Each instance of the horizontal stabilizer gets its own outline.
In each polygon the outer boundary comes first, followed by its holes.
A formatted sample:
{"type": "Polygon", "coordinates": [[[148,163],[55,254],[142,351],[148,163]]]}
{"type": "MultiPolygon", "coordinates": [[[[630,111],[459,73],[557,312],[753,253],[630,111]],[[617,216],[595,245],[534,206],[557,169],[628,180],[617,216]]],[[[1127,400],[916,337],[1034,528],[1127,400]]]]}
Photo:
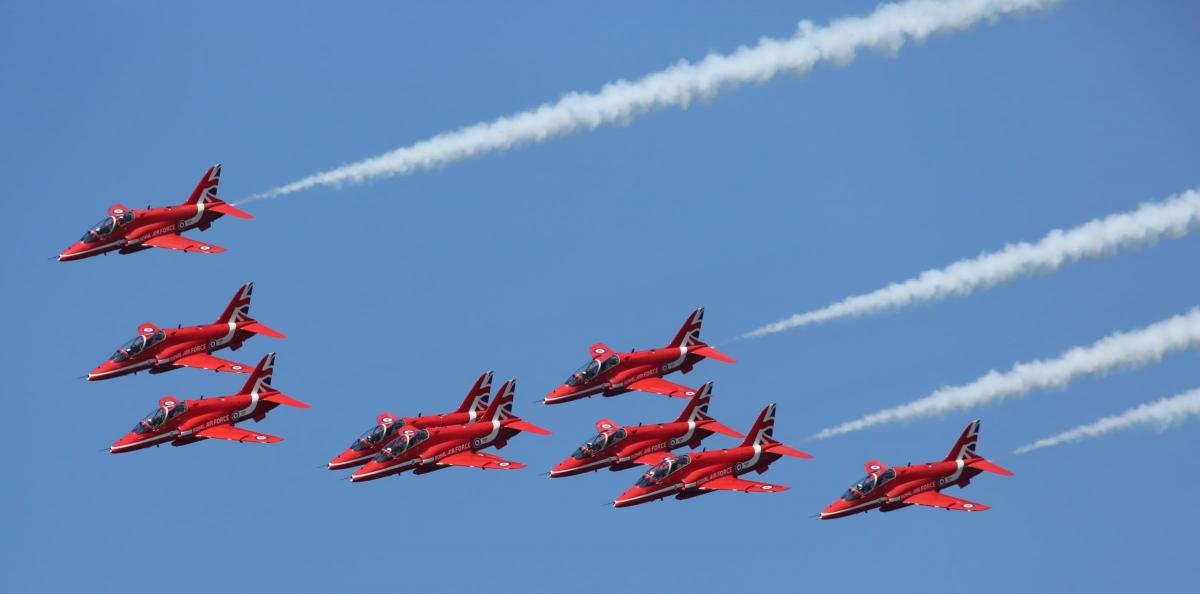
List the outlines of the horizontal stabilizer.
{"type": "Polygon", "coordinates": [[[550,435],[551,431],[548,430],[518,418],[509,419],[502,423],[506,427],[542,435],[550,435]]]}
{"type": "Polygon", "coordinates": [[[738,439],[744,439],[744,435],[713,419],[701,420],[698,426],[703,429],[738,439]]]}
{"type": "Polygon", "coordinates": [[[310,405],[301,401],[295,399],[281,392],[270,392],[263,396],[262,400],[279,404],[300,408],[310,408],[310,405]]]}
{"type": "Polygon", "coordinates": [[[781,443],[768,445],[765,449],[765,451],[776,454],[790,456],[805,459],[813,459],[812,455],[795,449],[781,443]]]}
{"type": "Polygon", "coordinates": [[[995,464],[983,458],[976,458],[968,461],[967,464],[971,467],[1005,476],[1013,476],[1014,473],[995,464]]]}
{"type": "Polygon", "coordinates": [[[253,321],[250,323],[241,327],[241,329],[275,338],[282,339],[287,337],[285,335],[257,321],[253,321]]]}
{"type": "Polygon", "coordinates": [[[716,360],[728,363],[736,363],[735,359],[718,351],[710,346],[704,346],[690,351],[693,353],[708,358],[716,359],[716,360]]]}
{"type": "Polygon", "coordinates": [[[252,219],[253,216],[243,211],[228,203],[220,202],[222,203],[212,204],[207,207],[210,210],[223,214],[245,219],[252,219]]]}

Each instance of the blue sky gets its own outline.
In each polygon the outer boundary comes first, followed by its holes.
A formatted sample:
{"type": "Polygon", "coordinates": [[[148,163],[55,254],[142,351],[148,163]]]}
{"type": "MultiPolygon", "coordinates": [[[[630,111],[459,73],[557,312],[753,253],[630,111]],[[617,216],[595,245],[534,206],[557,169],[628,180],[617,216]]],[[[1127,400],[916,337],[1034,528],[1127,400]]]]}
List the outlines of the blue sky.
{"type": "Polygon", "coordinates": [[[1002,368],[1178,314],[1197,304],[1199,239],[1191,236],[951,301],[723,345],[738,364],[704,363],[680,382],[715,381],[713,416],[743,431],[766,402],[779,402],[776,435],[817,457],[781,460],[762,478],[793,488],[773,497],[723,494],[616,510],[603,506],[637,479],[632,471],[551,480],[539,475],[590,435],[598,417],[630,423],[674,418],[683,403],[642,393],[547,408],[533,404],[582,362],[592,341],[623,349],[664,344],[695,305],[707,306],[704,337],[718,344],[759,325],[953,261],[1172,194],[1198,184],[1200,14],[1192,2],[1071,2],[1045,15],[1006,20],[904,49],[896,60],[867,54],[850,66],[734,91],[713,102],[404,178],[247,205],[255,220],[226,219],[198,237],[230,250],[212,257],[163,251],[65,264],[48,261],[117,201],[133,207],[181,202],[208,164],[223,162],[222,196],[232,199],[456,128],[758,39],[791,34],[799,20],[867,13],[873,2],[740,3],[449,4],[208,3],[204,5],[11,3],[0,6],[1,145],[10,225],[4,241],[4,443],[11,460],[0,500],[0,590],[210,592],[216,583],[257,591],[327,592],[380,587],[446,591],[605,591],[625,587],[828,591],[869,582],[903,591],[1138,590],[1173,587],[1190,578],[1197,514],[1177,496],[1200,487],[1195,425],[1162,434],[1133,432],[1017,457],[1012,449],[1039,437],[1197,386],[1196,352],[984,409],[813,442],[805,438],[824,427],[1002,368]],[[230,357],[247,363],[278,350],[276,385],[314,408],[278,410],[255,428],[287,439],[271,447],[211,442],[114,456],[100,452],[168,393],[185,398],[234,392],[243,378],[189,370],[89,384],[78,380],[146,320],[165,325],[215,320],[238,284],[256,281],[254,315],[289,339],[256,338],[230,357]],[[479,372],[519,378],[517,412],[556,433],[520,436],[502,453],[531,467],[512,473],[459,470],[352,485],[319,468],[385,410],[407,415],[452,409],[479,372]],[[841,493],[871,457],[897,464],[941,458],[969,419],[983,418],[980,451],[1018,475],[983,477],[960,494],[994,509],[969,515],[920,508],[822,523],[808,518],[841,493]]]}

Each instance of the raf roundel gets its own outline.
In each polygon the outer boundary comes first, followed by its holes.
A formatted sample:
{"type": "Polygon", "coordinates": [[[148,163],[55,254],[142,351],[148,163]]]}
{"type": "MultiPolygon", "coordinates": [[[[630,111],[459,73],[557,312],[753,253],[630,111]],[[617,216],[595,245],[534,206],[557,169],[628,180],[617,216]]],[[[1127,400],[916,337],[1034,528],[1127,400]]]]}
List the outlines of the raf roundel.
{"type": "Polygon", "coordinates": [[[970,503],[965,503],[961,506],[965,509],[972,509],[974,506],[974,504],[970,503]]]}
{"type": "Polygon", "coordinates": [[[763,490],[771,490],[775,487],[772,485],[762,485],[761,488],[763,490]]]}
{"type": "Polygon", "coordinates": [[[125,212],[124,209],[118,208],[114,209],[113,208],[113,213],[116,214],[122,214],[125,212]]]}
{"type": "Polygon", "coordinates": [[[594,354],[604,354],[606,351],[606,349],[600,348],[593,349],[594,354]]]}
{"type": "Polygon", "coordinates": [[[696,392],[694,391],[689,391],[691,390],[684,392],[685,395],[690,397],[696,395],[696,392]]]}
{"type": "Polygon", "coordinates": [[[200,246],[199,249],[203,251],[207,251],[211,250],[211,246],[203,245],[205,246],[200,246]]]}
{"type": "Polygon", "coordinates": [[[243,366],[239,365],[235,365],[230,368],[235,371],[239,371],[243,369],[243,366]]]}
{"type": "Polygon", "coordinates": [[[510,466],[510,463],[508,462],[500,462],[499,461],[498,466],[502,467],[506,467],[510,466]]]}
{"type": "Polygon", "coordinates": [[[149,327],[146,327],[142,329],[142,332],[148,333],[153,332],[153,328],[149,327]]]}
{"type": "Polygon", "coordinates": [[[871,465],[869,469],[873,471],[878,470],[881,468],[879,465],[871,465]]]}
{"type": "Polygon", "coordinates": [[[607,429],[611,429],[613,426],[614,425],[607,423],[603,423],[605,424],[601,424],[601,428],[607,430],[607,429]]]}
{"type": "Polygon", "coordinates": [[[258,435],[254,438],[257,440],[261,441],[266,439],[266,436],[260,435],[258,435]]]}
{"type": "Polygon", "coordinates": [[[394,422],[393,418],[387,417],[386,417],[382,419],[381,418],[381,422],[385,424],[390,424],[394,422]]]}

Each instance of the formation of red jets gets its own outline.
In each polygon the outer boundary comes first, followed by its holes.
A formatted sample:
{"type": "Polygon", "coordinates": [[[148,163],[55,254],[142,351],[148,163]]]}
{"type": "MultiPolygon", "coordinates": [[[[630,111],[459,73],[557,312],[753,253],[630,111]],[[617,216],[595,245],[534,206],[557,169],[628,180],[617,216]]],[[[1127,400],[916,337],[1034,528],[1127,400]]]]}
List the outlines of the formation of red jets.
{"type": "MultiPolygon", "coordinates": [[[[774,439],[776,404],[766,404],[744,436],[709,415],[713,383],[693,389],[663,378],[673,372],[688,373],[705,358],[733,364],[732,358],[700,340],[704,309],[699,307],[687,319],[669,344],[659,349],[619,352],[599,342],[589,348],[588,361],[542,399],[544,405],[559,404],[596,395],[608,397],[631,392],[648,392],[687,400],[677,419],[654,424],[620,425],[608,418],[596,421],[596,434],[550,470],[549,478],[562,478],[604,469],[615,471],[648,466],[632,486],[612,500],[613,507],[627,507],[666,498],[686,499],[717,491],[768,493],[784,491],[789,487],[740,478],[749,473],[762,474],[781,457],[813,458],[774,439]],[[703,441],[716,434],[740,440],[735,446],[697,451],[703,441]]],[[[260,334],[281,339],[286,337],[249,316],[253,282],[241,286],[218,319],[212,323],[163,329],[149,322],[138,325],[136,335],[86,376],[91,382],[144,371],[155,374],[185,367],[250,375],[241,390],[232,395],[188,400],[167,396],[128,433],[110,445],[110,453],[124,453],[168,443],[176,447],[209,439],[273,444],[283,439],[237,426],[249,419],[259,423],[277,406],[310,407],[272,387],[276,353],[269,353],[253,368],[212,355],[216,350],[240,348],[247,339],[260,334]]],[[[406,417],[386,412],[377,415],[376,424],[326,464],[329,470],[352,469],[351,482],[365,482],[410,471],[416,476],[452,466],[513,471],[526,465],[483,450],[502,450],[519,433],[547,434],[551,432],[513,414],[516,380],[505,381],[492,397],[492,371],[478,377],[457,409],[443,414],[406,417]]],[[[876,459],[865,463],[866,475],[820,513],[820,519],[834,519],[875,509],[886,512],[914,505],[964,511],[983,511],[989,507],[941,493],[950,486],[964,487],[984,471],[1011,477],[1012,473],[976,454],[980,421],[969,424],[944,460],[892,468],[876,459]]],[[[181,236],[193,227],[203,231],[224,214],[247,219],[252,216],[217,198],[221,165],[210,167],[183,205],[135,210],[114,204],[106,217],[57,257],[61,261],[77,260],[113,251],[126,254],[154,247],[214,254],[224,249],[181,236]]]]}

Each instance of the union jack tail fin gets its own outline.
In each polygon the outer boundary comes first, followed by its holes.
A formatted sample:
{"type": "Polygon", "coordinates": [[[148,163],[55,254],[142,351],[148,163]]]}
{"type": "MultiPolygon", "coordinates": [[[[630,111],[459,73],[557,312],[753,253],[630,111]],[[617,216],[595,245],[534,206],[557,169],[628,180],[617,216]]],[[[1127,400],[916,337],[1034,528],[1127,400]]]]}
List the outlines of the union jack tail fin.
{"type": "Polygon", "coordinates": [[[703,344],[700,340],[700,333],[702,325],[704,312],[704,308],[700,307],[693,312],[681,327],[668,347],[688,347],[696,345],[703,344]]]}
{"type": "Polygon", "coordinates": [[[480,421],[489,423],[494,420],[498,420],[507,428],[547,435],[551,434],[550,431],[523,420],[513,414],[513,402],[515,394],[516,380],[512,378],[500,386],[495,397],[488,405],[480,421]]]}
{"type": "Polygon", "coordinates": [[[1013,476],[1012,472],[999,466],[984,458],[976,452],[980,423],[978,419],[969,423],[945,459],[947,461],[963,460],[967,466],[990,472],[1007,476],[1013,476]]]}
{"type": "Polygon", "coordinates": [[[251,300],[253,289],[253,282],[248,282],[239,288],[217,321],[217,323],[240,322],[252,319],[249,314],[251,300]]]}
{"type": "Polygon", "coordinates": [[[248,379],[240,393],[260,396],[262,400],[302,408],[309,408],[309,405],[284,394],[275,389],[271,384],[276,356],[276,353],[272,352],[264,356],[248,379]]]}
{"type": "Polygon", "coordinates": [[[741,446],[750,446],[757,445],[764,446],[769,444],[778,443],[773,437],[773,431],[776,407],[776,403],[771,403],[762,410],[741,444],[741,446]]]}
{"type": "Polygon", "coordinates": [[[695,396],[688,400],[687,404],[678,418],[676,422],[684,422],[705,420],[710,418],[707,413],[709,404],[711,399],[712,386],[712,382],[708,382],[701,386],[695,396]]]}
{"type": "Polygon", "coordinates": [[[286,338],[283,334],[255,320],[249,315],[253,286],[253,281],[240,287],[216,322],[220,324],[231,323],[239,324],[240,329],[277,338],[286,338]]]}
{"type": "Polygon", "coordinates": [[[737,438],[743,438],[744,436],[714,419],[708,415],[708,407],[710,403],[713,386],[712,381],[701,386],[696,396],[689,400],[677,422],[696,422],[698,426],[711,431],[737,438]]]}
{"type": "Polygon", "coordinates": [[[948,461],[961,460],[959,459],[968,460],[982,457],[975,452],[977,443],[980,424],[980,420],[977,419],[968,424],[944,460],[948,461]]]}
{"type": "Polygon", "coordinates": [[[735,363],[734,359],[710,346],[700,340],[700,333],[703,321],[704,307],[695,310],[685,322],[667,348],[675,348],[682,347],[689,348],[690,352],[704,357],[713,358],[728,363],[735,363]]]}
{"type": "Polygon", "coordinates": [[[222,202],[217,196],[218,188],[220,180],[221,168],[221,164],[215,164],[207,170],[184,204],[188,205],[195,204],[207,204],[215,201],[222,202]]]}
{"type": "Polygon", "coordinates": [[[512,379],[505,382],[501,385],[493,399],[492,399],[480,420],[489,422],[495,419],[502,420],[516,417],[513,413],[513,402],[515,394],[516,380],[512,379]]]}
{"type": "Polygon", "coordinates": [[[196,204],[203,205],[206,209],[223,214],[249,219],[253,216],[225,202],[217,197],[221,172],[221,164],[216,164],[208,169],[184,204],[189,205],[196,204]]]}
{"type": "Polygon", "coordinates": [[[487,409],[493,375],[493,371],[488,371],[478,378],[456,412],[460,413],[464,413],[473,411],[478,412],[482,412],[487,409]]]}

